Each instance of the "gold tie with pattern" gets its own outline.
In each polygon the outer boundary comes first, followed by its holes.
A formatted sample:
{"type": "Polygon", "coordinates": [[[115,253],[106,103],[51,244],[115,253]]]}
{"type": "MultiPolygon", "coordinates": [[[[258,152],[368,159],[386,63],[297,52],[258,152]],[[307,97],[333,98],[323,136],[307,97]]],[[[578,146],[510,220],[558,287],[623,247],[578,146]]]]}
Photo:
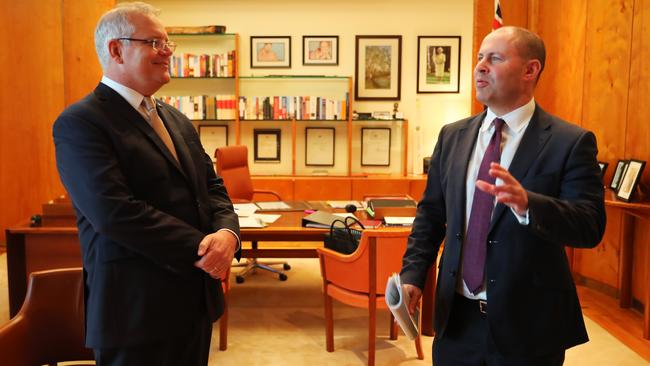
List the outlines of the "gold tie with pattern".
{"type": "Polygon", "coordinates": [[[145,108],[149,117],[149,120],[152,127],[176,160],[178,161],[177,153],[170,135],[163,122],[159,116],[157,112],[156,105],[153,97],[144,97],[143,101],[143,105],[145,108]]]}

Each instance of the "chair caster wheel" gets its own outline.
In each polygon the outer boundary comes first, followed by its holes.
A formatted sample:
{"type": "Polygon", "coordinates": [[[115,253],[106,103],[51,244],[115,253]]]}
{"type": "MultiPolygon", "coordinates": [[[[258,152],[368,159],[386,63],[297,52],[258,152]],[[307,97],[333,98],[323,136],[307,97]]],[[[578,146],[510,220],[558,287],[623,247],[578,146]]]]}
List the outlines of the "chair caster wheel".
{"type": "Polygon", "coordinates": [[[242,276],[237,275],[236,278],[236,283],[240,284],[245,282],[245,278],[242,276]]]}
{"type": "Polygon", "coordinates": [[[288,278],[286,274],[280,273],[279,275],[279,279],[282,281],[286,281],[288,278]]]}
{"type": "Polygon", "coordinates": [[[291,267],[288,263],[284,263],[283,265],[283,269],[286,270],[290,270],[291,268],[291,267]]]}

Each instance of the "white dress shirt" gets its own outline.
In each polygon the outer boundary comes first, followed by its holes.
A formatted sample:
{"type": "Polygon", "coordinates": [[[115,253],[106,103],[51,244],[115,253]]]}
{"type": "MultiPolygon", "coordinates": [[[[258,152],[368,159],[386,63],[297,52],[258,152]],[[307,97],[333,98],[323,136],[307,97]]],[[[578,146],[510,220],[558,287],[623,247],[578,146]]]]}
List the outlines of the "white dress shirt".
{"type": "MultiPolygon", "coordinates": [[[[500,165],[508,169],[513,159],[522,138],[531,119],[535,109],[535,102],[533,97],[528,103],[502,116],[497,116],[492,110],[488,108],[486,116],[481,125],[476,143],[467,168],[466,193],[466,199],[465,232],[467,228],[471,211],[476,182],[481,162],[495,128],[492,122],[497,117],[503,119],[505,123],[502,130],[501,151],[500,165]]],[[[485,280],[481,291],[475,295],[467,288],[462,276],[462,259],[459,273],[457,287],[457,292],[468,298],[486,300],[487,298],[485,280]]],[[[523,217],[511,210],[518,220],[521,225],[528,225],[528,211],[523,217]]],[[[500,179],[496,179],[496,185],[500,185],[503,183],[500,179]]]]}

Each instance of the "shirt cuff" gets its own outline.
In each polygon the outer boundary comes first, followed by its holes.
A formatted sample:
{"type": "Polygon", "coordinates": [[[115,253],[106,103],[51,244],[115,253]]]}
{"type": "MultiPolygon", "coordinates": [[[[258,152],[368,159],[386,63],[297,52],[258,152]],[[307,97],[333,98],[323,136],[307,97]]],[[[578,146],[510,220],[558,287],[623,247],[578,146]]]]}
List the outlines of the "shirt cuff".
{"type": "Polygon", "coordinates": [[[241,247],[241,241],[239,237],[235,232],[231,230],[226,228],[222,228],[217,231],[218,232],[222,231],[226,231],[230,233],[236,238],[237,242],[237,246],[235,252],[239,251],[241,247]]]}
{"type": "Polygon", "coordinates": [[[515,210],[511,208],[511,211],[514,215],[518,221],[520,225],[528,225],[529,223],[529,212],[528,208],[523,216],[518,214],[515,210]]]}

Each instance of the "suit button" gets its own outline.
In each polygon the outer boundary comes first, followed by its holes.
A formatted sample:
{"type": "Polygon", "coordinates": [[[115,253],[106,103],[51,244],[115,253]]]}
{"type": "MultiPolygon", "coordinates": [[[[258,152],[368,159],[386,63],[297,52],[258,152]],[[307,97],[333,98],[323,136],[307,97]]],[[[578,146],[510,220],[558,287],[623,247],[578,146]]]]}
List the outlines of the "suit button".
{"type": "Polygon", "coordinates": [[[490,278],[489,283],[493,284],[497,282],[496,281],[495,279],[491,279],[490,278]]]}
{"type": "Polygon", "coordinates": [[[452,275],[451,276],[455,277],[456,276],[456,272],[455,270],[451,270],[448,272],[452,275]]]}
{"type": "Polygon", "coordinates": [[[460,240],[461,238],[462,240],[462,234],[461,233],[457,233],[456,236],[456,238],[460,240]]]}

